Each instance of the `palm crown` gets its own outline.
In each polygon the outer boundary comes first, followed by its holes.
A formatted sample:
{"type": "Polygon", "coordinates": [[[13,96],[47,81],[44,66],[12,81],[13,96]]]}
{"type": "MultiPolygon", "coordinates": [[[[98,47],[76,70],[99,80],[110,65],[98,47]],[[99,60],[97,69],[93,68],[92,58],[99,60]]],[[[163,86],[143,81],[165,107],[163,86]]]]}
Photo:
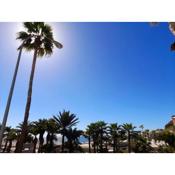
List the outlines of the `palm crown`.
{"type": "Polygon", "coordinates": [[[70,111],[66,111],[64,110],[61,114],[61,111],[57,117],[55,116],[54,115],[54,119],[60,128],[63,129],[69,128],[77,124],[78,123],[78,119],[75,114],[71,114],[70,111]]]}
{"type": "Polygon", "coordinates": [[[53,53],[53,49],[55,45],[57,48],[61,48],[63,47],[62,44],[54,40],[52,28],[51,29],[50,25],[46,24],[43,22],[24,22],[23,26],[24,24],[25,31],[21,31],[18,33],[17,34],[17,39],[21,40],[23,42],[23,46],[27,51],[36,50],[37,48],[37,56],[39,56],[41,57],[45,55],[50,55],[53,53]]]}
{"type": "Polygon", "coordinates": [[[131,123],[127,124],[129,123],[125,123],[124,125],[123,123],[123,128],[127,131],[132,131],[137,127],[133,126],[131,123]]]}

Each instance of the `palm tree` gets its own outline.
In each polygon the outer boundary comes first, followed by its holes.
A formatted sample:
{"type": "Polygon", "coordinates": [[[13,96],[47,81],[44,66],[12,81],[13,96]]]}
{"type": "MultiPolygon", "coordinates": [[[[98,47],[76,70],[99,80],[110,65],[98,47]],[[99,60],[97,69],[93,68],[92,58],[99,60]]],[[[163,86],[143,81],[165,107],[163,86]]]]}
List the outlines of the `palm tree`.
{"type": "Polygon", "coordinates": [[[92,133],[91,130],[90,125],[88,125],[85,132],[84,133],[84,137],[87,138],[88,138],[88,148],[90,154],[91,152],[91,137],[92,133]]]}
{"type": "Polygon", "coordinates": [[[140,125],[139,127],[142,131],[143,133],[144,125],[140,125]]]}
{"type": "MultiPolygon", "coordinates": [[[[174,36],[175,34],[175,22],[168,22],[168,27],[170,31],[174,36]]],[[[171,45],[170,49],[172,50],[170,51],[175,51],[175,43],[174,41],[171,45]]],[[[151,22],[150,24],[153,26],[156,26],[160,23],[158,22],[151,22]]]]}
{"type": "Polygon", "coordinates": [[[109,132],[111,136],[113,144],[113,152],[118,152],[119,148],[118,146],[120,133],[121,129],[121,126],[116,123],[111,123],[109,127],[109,132]]]}
{"type": "Polygon", "coordinates": [[[127,132],[128,144],[128,153],[132,152],[131,151],[131,136],[133,132],[136,127],[134,126],[130,123],[128,123],[130,124],[126,123],[122,125],[123,129],[127,132]]]}
{"type": "Polygon", "coordinates": [[[5,152],[7,148],[8,142],[9,141],[8,138],[9,132],[11,131],[11,127],[8,127],[8,125],[5,129],[4,135],[4,139],[5,143],[4,145],[3,152],[5,152]]]}
{"type": "MultiPolygon", "coordinates": [[[[29,133],[30,129],[32,125],[32,124],[29,120],[27,123],[26,132],[26,136],[25,136],[26,138],[29,133]]],[[[16,130],[19,134],[20,135],[22,131],[23,123],[21,123],[23,122],[19,123],[17,127],[16,126],[17,129],[16,130]]]]}
{"type": "Polygon", "coordinates": [[[37,135],[39,134],[39,130],[37,126],[38,125],[36,125],[33,123],[32,123],[29,131],[31,135],[32,134],[34,136],[33,143],[33,151],[31,152],[35,153],[36,152],[36,148],[38,141],[37,135]]]}
{"type": "MultiPolygon", "coordinates": [[[[87,126],[86,133],[88,136],[89,148],[89,152],[91,152],[91,146],[90,141],[91,143],[91,139],[92,137],[93,145],[93,152],[95,153],[99,151],[102,152],[104,152],[103,145],[104,141],[108,142],[107,131],[107,123],[106,123],[103,121],[98,121],[94,123],[91,123],[87,126]]],[[[107,146],[107,143],[106,144],[107,146]]]]}
{"type": "Polygon", "coordinates": [[[62,134],[62,152],[64,152],[64,146],[65,138],[65,134],[68,128],[70,128],[74,126],[78,123],[78,119],[75,114],[71,114],[70,111],[67,111],[63,110],[63,112],[59,112],[59,115],[55,116],[53,116],[54,119],[60,129],[60,133],[62,134]]]}
{"type": "Polygon", "coordinates": [[[79,142],[79,138],[83,133],[83,131],[79,130],[76,129],[78,128],[71,129],[73,128],[68,128],[70,129],[66,130],[66,134],[65,135],[68,141],[68,148],[70,153],[74,152],[74,151],[79,149],[79,146],[77,145],[81,144],[79,142]]]}
{"type": "Polygon", "coordinates": [[[53,150],[54,144],[54,140],[57,140],[56,134],[59,133],[59,128],[57,124],[53,118],[51,118],[47,120],[46,127],[47,134],[46,139],[46,143],[48,150],[48,152],[52,152],[53,150]]]}
{"type": "Polygon", "coordinates": [[[26,31],[22,31],[18,33],[18,35],[17,39],[21,40],[23,42],[27,38],[31,37],[30,38],[23,46],[27,51],[29,51],[33,50],[34,52],[32,66],[29,83],[27,99],[25,110],[23,125],[22,132],[20,137],[19,142],[17,146],[16,152],[22,152],[23,146],[24,141],[25,137],[27,122],[29,117],[30,105],[31,107],[32,90],[34,75],[37,57],[42,57],[45,55],[46,55],[50,56],[53,52],[53,49],[55,45],[57,48],[61,48],[64,46],[58,42],[54,40],[53,36],[53,32],[51,27],[43,22],[25,22],[24,25],[24,29],[25,27],[26,31]]]}
{"type": "Polygon", "coordinates": [[[100,149],[99,150],[100,152],[104,152],[103,145],[104,138],[107,138],[105,136],[107,133],[107,123],[106,123],[103,121],[97,121],[96,123],[97,133],[98,133],[99,147],[100,149]]]}
{"type": "MultiPolygon", "coordinates": [[[[16,128],[17,138],[15,153],[16,152],[17,146],[18,146],[20,137],[22,133],[22,129],[24,124],[22,121],[21,124],[20,122],[16,128]]],[[[25,143],[32,138],[30,136],[29,134],[31,127],[32,123],[28,121],[27,120],[26,131],[24,139],[24,143],[25,143]]]]}
{"type": "Polygon", "coordinates": [[[90,123],[87,127],[87,132],[88,130],[87,134],[89,135],[89,151],[91,152],[90,146],[91,144],[90,145],[91,139],[92,137],[93,145],[92,143],[93,147],[93,152],[96,153],[98,149],[98,137],[99,137],[97,124],[95,123],[90,123]]]}
{"type": "Polygon", "coordinates": [[[16,65],[15,68],[15,69],[12,81],[9,94],[7,102],[6,107],[4,114],[3,120],[0,130],[0,148],[1,148],[3,136],[3,134],[5,130],[6,125],[9,111],[12,98],[15,84],[18,70],[20,61],[21,60],[21,56],[24,43],[26,43],[29,38],[30,37],[26,38],[27,39],[23,40],[23,43],[19,46],[18,51],[19,49],[19,52],[16,65]]]}
{"type": "Polygon", "coordinates": [[[40,119],[37,121],[33,122],[33,125],[35,125],[36,129],[39,134],[39,144],[38,153],[41,153],[42,151],[43,146],[44,142],[44,133],[46,132],[47,124],[47,120],[45,119],[40,119]]]}
{"type": "Polygon", "coordinates": [[[10,153],[11,151],[12,143],[14,139],[15,141],[16,137],[17,139],[16,130],[12,128],[13,129],[9,129],[11,130],[9,131],[6,139],[8,140],[9,144],[7,148],[7,152],[10,153]]]}

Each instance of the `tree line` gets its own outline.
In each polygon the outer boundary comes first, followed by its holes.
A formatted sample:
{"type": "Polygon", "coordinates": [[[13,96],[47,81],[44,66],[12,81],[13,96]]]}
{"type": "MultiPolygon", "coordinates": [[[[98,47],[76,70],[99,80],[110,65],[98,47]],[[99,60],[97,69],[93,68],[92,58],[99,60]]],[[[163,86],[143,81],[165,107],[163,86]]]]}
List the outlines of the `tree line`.
{"type": "MultiPolygon", "coordinates": [[[[109,124],[103,121],[99,121],[91,123],[87,126],[85,130],[81,130],[77,129],[77,123],[79,122],[79,118],[74,114],[69,111],[64,110],[57,115],[55,115],[48,119],[40,119],[36,121],[30,122],[27,123],[26,134],[24,140],[23,151],[24,153],[25,144],[30,144],[32,147],[31,153],[57,153],[55,152],[63,153],[67,152],[72,153],[81,153],[85,152],[94,153],[129,153],[133,152],[138,153],[166,152],[174,152],[175,144],[175,137],[174,133],[167,130],[144,130],[144,126],[142,125],[137,128],[132,123],[127,123],[120,125],[116,123],[111,123],[109,124]],[[158,142],[163,141],[165,145],[161,145],[156,148],[151,146],[151,140],[158,142]],[[80,138],[82,137],[86,138],[88,147],[88,149],[82,147],[80,138]],[[57,143],[58,138],[62,139],[61,140],[61,144],[59,146],[57,143]],[[60,135],[61,137],[57,137],[60,135]]],[[[20,136],[22,133],[23,123],[20,123],[16,128],[6,127],[3,137],[3,143],[2,152],[7,153],[13,152],[17,152],[16,150],[19,143],[20,136]],[[16,149],[12,150],[13,143],[15,143],[15,148],[16,149]]]]}

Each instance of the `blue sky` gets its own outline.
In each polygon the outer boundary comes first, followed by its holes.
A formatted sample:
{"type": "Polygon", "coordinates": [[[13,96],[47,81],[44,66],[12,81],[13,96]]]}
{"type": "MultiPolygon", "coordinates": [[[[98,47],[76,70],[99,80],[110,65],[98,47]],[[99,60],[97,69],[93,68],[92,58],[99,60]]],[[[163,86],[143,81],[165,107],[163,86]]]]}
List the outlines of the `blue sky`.
{"type": "MultiPolygon", "coordinates": [[[[175,53],[170,51],[170,45],[174,42],[174,37],[170,32],[166,23],[161,23],[156,27],[152,27],[147,23],[50,23],[53,27],[55,34],[55,38],[65,46],[60,50],[55,49],[54,53],[51,57],[47,58],[38,59],[35,74],[33,88],[33,94],[30,115],[30,122],[39,118],[47,118],[57,114],[64,109],[76,114],[80,121],[78,127],[82,129],[91,122],[99,120],[104,120],[109,123],[114,122],[122,123],[131,122],[137,126],[142,124],[148,129],[161,128],[170,120],[171,115],[175,114],[175,53]]],[[[19,23],[0,23],[0,102],[0,120],[2,121],[4,111],[14,69],[18,52],[16,49],[19,44],[15,39],[17,31],[21,30],[23,24],[19,23]]],[[[20,65],[8,121],[8,125],[15,126],[23,120],[29,78],[33,53],[23,53],[20,65]]]]}

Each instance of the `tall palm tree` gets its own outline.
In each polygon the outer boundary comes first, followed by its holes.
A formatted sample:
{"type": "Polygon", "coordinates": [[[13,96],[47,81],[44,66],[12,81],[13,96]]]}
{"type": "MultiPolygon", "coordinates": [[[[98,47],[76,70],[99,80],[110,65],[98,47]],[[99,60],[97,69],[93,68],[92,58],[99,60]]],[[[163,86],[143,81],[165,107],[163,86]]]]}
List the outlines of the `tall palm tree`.
{"type": "Polygon", "coordinates": [[[48,25],[43,22],[25,22],[24,25],[24,29],[25,27],[26,31],[22,31],[18,33],[18,35],[17,39],[21,40],[22,42],[27,39],[26,38],[30,37],[30,39],[22,46],[28,51],[34,51],[32,66],[29,83],[27,99],[25,110],[23,125],[22,132],[18,142],[16,152],[22,152],[23,146],[24,141],[25,137],[27,122],[29,117],[30,105],[31,107],[32,90],[34,75],[36,64],[37,57],[42,57],[47,55],[49,56],[53,53],[53,49],[55,45],[59,49],[63,47],[60,43],[54,40],[53,36],[53,32],[51,26],[48,25]]]}
{"type": "Polygon", "coordinates": [[[75,114],[71,114],[70,111],[67,111],[63,110],[63,112],[59,112],[59,115],[55,116],[53,116],[54,119],[60,129],[60,133],[62,134],[62,152],[64,152],[64,146],[65,138],[65,134],[68,128],[70,128],[74,126],[78,123],[78,119],[75,114]]]}
{"type": "Polygon", "coordinates": [[[130,123],[128,123],[130,124],[126,123],[122,125],[123,129],[126,131],[128,140],[128,153],[132,152],[131,151],[131,135],[133,134],[134,130],[136,127],[134,126],[130,123]]]}
{"type": "Polygon", "coordinates": [[[0,148],[1,148],[3,136],[3,134],[5,130],[6,125],[9,111],[12,98],[15,84],[18,70],[20,61],[21,60],[21,56],[24,43],[30,38],[26,38],[23,42],[18,49],[19,51],[19,52],[16,64],[14,73],[11,85],[9,94],[5,110],[3,119],[2,124],[0,130],[0,148]]]}
{"type": "MultiPolygon", "coordinates": [[[[168,27],[170,31],[174,36],[175,34],[175,22],[168,22],[168,27]]],[[[170,51],[175,51],[175,43],[174,41],[171,45],[170,49],[172,50],[170,51]]],[[[151,26],[156,26],[160,23],[158,22],[151,22],[151,24],[150,22],[151,26]]]]}

